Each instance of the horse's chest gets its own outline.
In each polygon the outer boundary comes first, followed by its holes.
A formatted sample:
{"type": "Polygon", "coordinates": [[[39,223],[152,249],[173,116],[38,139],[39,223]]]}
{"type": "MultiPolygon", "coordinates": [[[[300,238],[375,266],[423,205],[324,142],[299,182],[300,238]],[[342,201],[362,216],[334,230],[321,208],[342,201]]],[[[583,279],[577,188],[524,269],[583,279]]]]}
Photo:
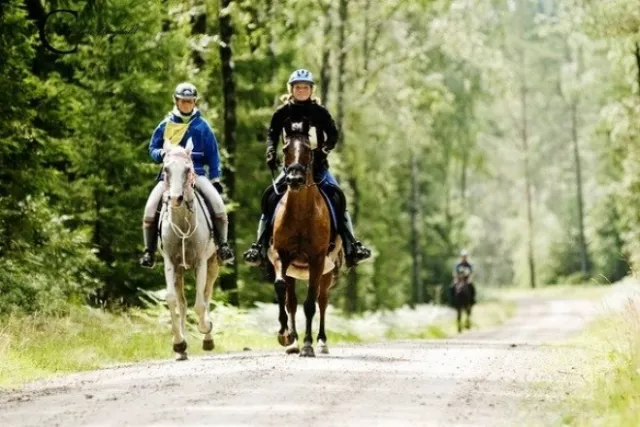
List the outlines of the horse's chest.
{"type": "Polygon", "coordinates": [[[174,265],[185,264],[189,266],[193,266],[201,259],[207,257],[208,253],[212,251],[212,246],[206,241],[199,241],[195,239],[185,239],[184,241],[180,238],[174,236],[170,236],[163,240],[162,247],[163,253],[167,255],[174,265]]]}

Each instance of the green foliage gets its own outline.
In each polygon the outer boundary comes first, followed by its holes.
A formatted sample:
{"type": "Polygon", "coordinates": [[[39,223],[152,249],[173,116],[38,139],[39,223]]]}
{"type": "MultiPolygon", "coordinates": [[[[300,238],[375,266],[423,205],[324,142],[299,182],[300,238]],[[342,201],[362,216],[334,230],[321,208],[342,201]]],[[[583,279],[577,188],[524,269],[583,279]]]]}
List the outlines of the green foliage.
{"type": "MultiPolygon", "coordinates": [[[[317,88],[334,118],[342,108],[343,144],[328,160],[346,194],[358,237],[374,250],[374,260],[357,268],[358,310],[389,309],[417,302],[417,285],[428,300],[451,279],[451,266],[461,246],[471,250],[480,283],[528,283],[530,245],[540,283],[561,282],[581,269],[573,139],[580,147],[589,276],[600,282],[613,281],[640,263],[640,217],[638,71],[635,57],[637,14],[622,0],[602,8],[598,2],[569,1],[560,3],[520,0],[512,2],[386,1],[349,1],[345,46],[338,46],[338,1],[238,0],[222,11],[217,0],[148,3],[117,0],[109,2],[47,1],[43,9],[68,8],[80,12],[70,34],[63,34],[64,23],[58,18],[49,23],[51,41],[58,47],[79,47],[74,54],[59,56],[42,47],[36,23],[26,18],[39,10],[0,5],[0,90],[11,98],[0,106],[0,265],[4,265],[0,311],[64,309],[64,301],[79,298],[101,306],[140,305],[149,292],[165,287],[162,270],[141,270],[136,263],[142,247],[141,212],[159,168],[148,160],[147,145],[153,129],[171,108],[171,90],[179,81],[192,80],[203,94],[199,106],[217,134],[225,165],[230,163],[223,131],[224,105],[221,74],[219,14],[230,14],[236,109],[235,196],[227,205],[234,214],[241,305],[274,301],[273,289],[261,270],[247,268],[239,256],[255,238],[261,195],[271,181],[263,159],[268,122],[293,68],[311,68],[319,83],[324,69],[330,86],[317,88]],[[531,170],[533,233],[529,235],[525,197],[524,157],[531,170]],[[338,76],[339,49],[347,52],[343,76],[338,76]],[[419,260],[419,285],[410,275],[413,260],[419,260]],[[338,78],[344,82],[343,102],[338,106],[338,78]],[[61,261],[52,252],[68,254],[61,261]],[[524,150],[523,129],[529,146],[524,150]]],[[[345,278],[332,294],[332,303],[341,305],[348,297],[345,278]]]]}

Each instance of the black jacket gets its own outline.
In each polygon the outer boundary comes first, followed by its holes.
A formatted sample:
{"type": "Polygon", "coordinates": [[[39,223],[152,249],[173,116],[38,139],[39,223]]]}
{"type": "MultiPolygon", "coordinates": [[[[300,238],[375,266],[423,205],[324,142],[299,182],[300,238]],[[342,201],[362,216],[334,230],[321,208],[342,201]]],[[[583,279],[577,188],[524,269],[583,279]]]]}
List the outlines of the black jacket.
{"type": "Polygon", "coordinates": [[[316,127],[318,148],[326,146],[330,149],[334,148],[338,139],[338,130],[332,117],[325,107],[312,100],[300,102],[291,100],[279,107],[274,113],[272,117],[268,132],[267,141],[267,145],[271,145],[276,149],[285,124],[288,119],[293,122],[307,120],[311,126],[316,127]]]}

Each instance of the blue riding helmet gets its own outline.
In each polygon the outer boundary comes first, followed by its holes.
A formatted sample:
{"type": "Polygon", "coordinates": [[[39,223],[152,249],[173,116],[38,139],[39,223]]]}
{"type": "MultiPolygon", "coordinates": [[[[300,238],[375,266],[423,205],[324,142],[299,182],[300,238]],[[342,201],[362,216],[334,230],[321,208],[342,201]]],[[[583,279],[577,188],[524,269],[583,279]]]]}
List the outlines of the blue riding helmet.
{"type": "Polygon", "coordinates": [[[311,72],[305,69],[298,69],[291,74],[288,81],[288,85],[292,85],[295,83],[307,83],[313,86],[314,84],[313,76],[311,72]]]}
{"type": "Polygon", "coordinates": [[[174,91],[174,99],[198,99],[198,92],[196,88],[193,84],[186,82],[178,84],[174,91]]]}

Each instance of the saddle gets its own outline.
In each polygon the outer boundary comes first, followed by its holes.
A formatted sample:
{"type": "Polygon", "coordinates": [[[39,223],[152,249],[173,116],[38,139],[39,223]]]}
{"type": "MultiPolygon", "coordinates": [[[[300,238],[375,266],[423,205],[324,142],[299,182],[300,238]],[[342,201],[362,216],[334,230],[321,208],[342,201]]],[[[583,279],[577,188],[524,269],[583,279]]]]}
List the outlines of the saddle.
{"type": "MultiPolygon", "coordinates": [[[[342,218],[346,209],[346,200],[340,188],[327,184],[319,184],[318,187],[325,201],[330,214],[331,221],[331,230],[330,241],[323,274],[338,270],[343,262],[342,255],[342,240],[339,235],[340,227],[340,218],[342,218]]],[[[286,184],[281,180],[275,184],[276,186],[276,191],[271,184],[264,192],[261,202],[262,211],[267,220],[268,227],[266,231],[267,235],[271,236],[276,212],[279,207],[286,190],[286,184]]],[[[289,267],[287,271],[287,276],[301,280],[309,280],[308,264],[306,262],[294,261],[289,267]]],[[[267,245],[267,257],[273,262],[275,254],[273,252],[269,241],[267,245]]]]}

